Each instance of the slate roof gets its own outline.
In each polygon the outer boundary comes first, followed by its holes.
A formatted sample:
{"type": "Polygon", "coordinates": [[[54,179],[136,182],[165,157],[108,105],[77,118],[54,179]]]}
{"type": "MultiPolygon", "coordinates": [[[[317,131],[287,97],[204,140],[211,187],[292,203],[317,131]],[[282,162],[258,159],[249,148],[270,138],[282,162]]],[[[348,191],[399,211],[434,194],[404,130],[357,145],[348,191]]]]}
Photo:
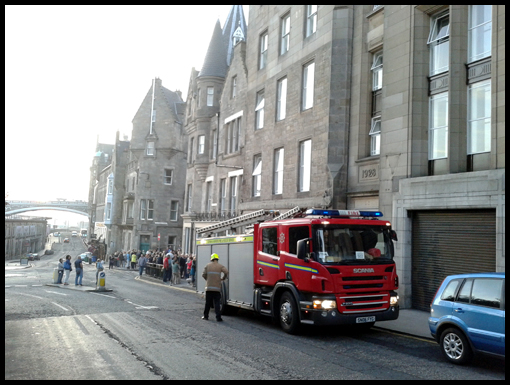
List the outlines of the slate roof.
{"type": "Polygon", "coordinates": [[[232,36],[239,26],[240,27],[246,39],[246,28],[247,28],[242,5],[233,5],[226,20],[223,30],[218,19],[215,27],[203,65],[198,77],[205,76],[215,76],[224,78],[232,59],[234,49],[232,36]]]}
{"type": "Polygon", "coordinates": [[[227,46],[227,64],[230,66],[233,55],[234,45],[234,41],[233,36],[238,27],[240,28],[244,37],[244,40],[246,40],[247,32],[247,27],[242,5],[233,5],[226,20],[225,24],[223,28],[223,37],[227,46]]]}
{"type": "Polygon", "coordinates": [[[180,93],[172,91],[162,86],[160,88],[169,106],[173,111],[175,115],[179,122],[183,120],[185,105],[181,97],[180,93]]]}
{"type": "Polygon", "coordinates": [[[207,76],[215,76],[224,78],[226,75],[228,66],[226,60],[227,48],[223,36],[220,21],[217,20],[215,27],[202,68],[198,76],[198,77],[207,76]]]}

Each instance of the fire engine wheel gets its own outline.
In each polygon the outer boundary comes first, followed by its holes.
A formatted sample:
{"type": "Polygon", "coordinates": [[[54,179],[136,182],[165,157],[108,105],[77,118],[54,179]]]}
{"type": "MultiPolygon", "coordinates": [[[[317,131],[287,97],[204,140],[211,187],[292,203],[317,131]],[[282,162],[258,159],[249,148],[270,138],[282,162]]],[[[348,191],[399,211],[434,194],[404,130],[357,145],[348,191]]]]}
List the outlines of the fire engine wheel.
{"type": "Polygon", "coordinates": [[[282,294],[280,301],[279,313],[280,325],[284,331],[290,334],[294,334],[298,332],[300,324],[299,319],[298,308],[295,300],[291,293],[286,292],[282,294]]]}

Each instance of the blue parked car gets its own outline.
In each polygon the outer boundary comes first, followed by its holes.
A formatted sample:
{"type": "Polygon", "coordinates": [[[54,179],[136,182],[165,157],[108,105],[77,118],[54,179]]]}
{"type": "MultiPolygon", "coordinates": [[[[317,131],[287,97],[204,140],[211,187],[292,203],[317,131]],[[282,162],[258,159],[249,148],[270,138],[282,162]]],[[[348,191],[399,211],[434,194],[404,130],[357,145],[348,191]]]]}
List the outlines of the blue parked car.
{"type": "Polygon", "coordinates": [[[498,356],[505,357],[505,272],[502,273],[481,273],[465,274],[448,276],[440,286],[431,304],[431,315],[428,320],[430,330],[432,335],[440,345],[442,353],[447,360],[455,364],[467,364],[475,353],[485,353],[498,356]]]}

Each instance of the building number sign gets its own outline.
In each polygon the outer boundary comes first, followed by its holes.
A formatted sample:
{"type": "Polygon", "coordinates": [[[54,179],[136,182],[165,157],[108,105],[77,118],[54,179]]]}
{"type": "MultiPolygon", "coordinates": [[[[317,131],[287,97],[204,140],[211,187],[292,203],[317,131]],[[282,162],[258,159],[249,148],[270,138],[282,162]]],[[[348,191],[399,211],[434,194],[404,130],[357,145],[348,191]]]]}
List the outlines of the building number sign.
{"type": "Polygon", "coordinates": [[[368,166],[363,166],[359,167],[359,182],[371,181],[379,179],[378,178],[378,170],[377,165],[366,165],[368,166]]]}

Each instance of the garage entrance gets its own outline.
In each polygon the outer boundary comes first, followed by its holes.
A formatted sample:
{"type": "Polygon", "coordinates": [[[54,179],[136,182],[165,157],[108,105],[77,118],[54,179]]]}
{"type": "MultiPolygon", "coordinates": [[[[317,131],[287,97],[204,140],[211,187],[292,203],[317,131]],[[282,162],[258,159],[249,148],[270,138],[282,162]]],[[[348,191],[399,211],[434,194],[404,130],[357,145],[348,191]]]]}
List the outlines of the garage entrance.
{"type": "Polygon", "coordinates": [[[429,311],[431,302],[438,288],[446,276],[454,274],[496,271],[496,210],[438,210],[412,211],[412,307],[420,310],[429,311]]]}

